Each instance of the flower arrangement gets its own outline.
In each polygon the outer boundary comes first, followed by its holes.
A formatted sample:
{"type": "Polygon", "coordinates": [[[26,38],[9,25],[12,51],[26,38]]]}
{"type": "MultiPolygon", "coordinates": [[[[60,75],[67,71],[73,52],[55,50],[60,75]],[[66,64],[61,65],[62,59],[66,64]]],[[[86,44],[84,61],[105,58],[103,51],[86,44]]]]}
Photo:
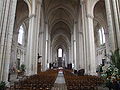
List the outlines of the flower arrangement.
{"type": "MultiPolygon", "coordinates": [[[[107,67],[108,66],[103,66],[102,70],[103,68],[103,73],[101,75],[102,79],[103,77],[105,81],[105,86],[109,88],[109,90],[111,90],[111,88],[114,88],[112,89],[117,88],[119,87],[120,89],[120,85],[119,84],[120,80],[120,76],[118,72],[118,69],[114,66],[116,65],[112,65],[111,63],[111,65],[107,67]]],[[[118,90],[119,90],[119,89],[118,89],[118,90]]]]}
{"type": "Polygon", "coordinates": [[[109,90],[113,89],[118,90],[120,90],[120,58],[119,49],[115,50],[115,52],[112,52],[111,59],[110,57],[111,61],[110,65],[108,65],[102,66],[102,71],[103,71],[101,75],[101,78],[102,76],[105,80],[106,87],[110,88],[109,89],[109,90]]]}

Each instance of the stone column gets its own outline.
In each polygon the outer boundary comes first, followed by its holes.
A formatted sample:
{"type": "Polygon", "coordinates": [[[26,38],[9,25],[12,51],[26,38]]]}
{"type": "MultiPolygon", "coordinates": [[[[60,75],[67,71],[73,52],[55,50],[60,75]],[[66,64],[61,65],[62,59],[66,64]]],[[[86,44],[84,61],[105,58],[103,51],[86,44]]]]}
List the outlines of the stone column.
{"type": "Polygon", "coordinates": [[[112,0],[113,8],[114,15],[115,27],[117,38],[116,36],[117,40],[118,48],[120,48],[120,39],[119,41],[120,37],[120,21],[119,20],[120,12],[118,12],[118,8],[120,7],[117,7],[117,0],[112,0]]]}
{"type": "Polygon", "coordinates": [[[86,15],[87,17],[86,12],[86,4],[85,6],[86,3],[85,2],[81,0],[81,4],[82,18],[81,16],[82,20],[82,27],[83,31],[82,29],[83,33],[83,49],[84,59],[85,67],[84,65],[85,69],[85,73],[88,74],[89,74],[89,58],[88,53],[89,55],[88,51],[89,47],[88,49],[89,44],[88,46],[88,41],[87,36],[88,36],[86,32],[87,32],[87,20],[86,15]]]}
{"type": "Polygon", "coordinates": [[[86,15],[87,27],[86,25],[87,29],[86,27],[86,33],[87,39],[86,37],[87,41],[87,52],[88,50],[87,55],[88,56],[87,60],[89,63],[88,68],[89,66],[89,72],[90,70],[89,74],[94,75],[96,75],[96,63],[95,48],[95,39],[94,35],[93,20],[94,17],[93,12],[93,7],[92,9],[93,2],[89,1],[86,3],[86,12],[87,10],[86,15]]]}
{"type": "Polygon", "coordinates": [[[51,59],[53,59],[52,56],[52,45],[50,45],[50,60],[52,64],[53,60],[51,59]]]}
{"type": "Polygon", "coordinates": [[[33,49],[34,45],[33,47],[34,39],[34,33],[35,35],[34,28],[34,21],[35,17],[33,17],[29,20],[29,24],[28,35],[28,39],[27,48],[26,59],[25,64],[26,62],[26,75],[28,75],[28,76],[32,74],[32,70],[33,64],[32,66],[32,61],[34,58],[33,56],[34,52],[33,51],[34,47],[33,49]]]}
{"type": "Polygon", "coordinates": [[[74,54],[73,47],[73,32],[71,35],[71,63],[74,64],[74,57],[73,52],[74,54]]]}
{"type": "Polygon", "coordinates": [[[8,80],[9,66],[10,62],[11,48],[12,42],[13,30],[15,15],[17,0],[4,0],[3,3],[4,1],[4,5],[1,7],[3,7],[2,10],[3,13],[1,15],[2,23],[0,20],[0,28],[1,32],[0,41],[0,81],[6,81],[8,80]]]}
{"type": "MultiPolygon", "coordinates": [[[[2,30],[1,27],[2,29],[2,24],[4,17],[4,15],[3,15],[5,11],[4,10],[5,6],[6,2],[5,4],[6,0],[2,1],[4,0],[0,0],[0,39],[1,37],[2,30]]],[[[1,41],[0,40],[0,42],[1,42],[1,41]]]]}
{"type": "Polygon", "coordinates": [[[31,6],[32,4],[31,13],[30,12],[29,17],[31,17],[29,20],[28,36],[28,38],[27,42],[28,40],[27,45],[27,50],[25,63],[26,65],[26,75],[28,75],[28,76],[33,74],[33,62],[36,58],[35,57],[35,52],[34,48],[35,38],[36,37],[35,34],[36,34],[35,27],[35,1],[32,1],[32,2],[31,6]]]}
{"type": "Polygon", "coordinates": [[[94,35],[93,22],[93,16],[88,10],[87,16],[87,20],[88,28],[87,26],[88,31],[86,32],[88,36],[88,38],[86,38],[90,41],[88,41],[89,45],[87,48],[89,48],[89,54],[90,68],[90,74],[92,75],[96,75],[96,66],[95,53],[95,44],[94,35]]]}
{"type": "Polygon", "coordinates": [[[35,32],[34,41],[34,51],[35,49],[34,54],[35,55],[33,61],[33,74],[37,74],[37,69],[38,57],[37,59],[38,55],[38,51],[39,53],[38,49],[39,47],[38,46],[39,38],[38,40],[39,36],[40,25],[41,11],[41,2],[40,1],[36,1],[36,5],[35,6],[37,7],[36,12],[36,16],[35,20],[36,18],[35,23],[35,28],[36,28],[34,32],[35,32]]]}
{"type": "Polygon", "coordinates": [[[3,70],[2,72],[3,66],[3,62],[4,62],[3,58],[4,52],[4,47],[6,46],[4,46],[6,42],[5,40],[6,36],[5,38],[6,32],[7,30],[5,28],[7,21],[8,14],[8,10],[10,2],[11,1],[6,2],[6,0],[4,1],[0,1],[0,5],[1,3],[0,7],[1,6],[4,8],[0,8],[1,12],[0,13],[1,16],[0,21],[0,72],[1,70],[0,76],[0,80],[2,80],[2,78],[3,70]],[[4,44],[4,42],[5,42],[5,43],[4,44]]]}
{"type": "Polygon", "coordinates": [[[68,64],[72,63],[71,57],[72,59],[71,55],[72,57],[71,52],[71,47],[68,48],[69,52],[69,57],[68,64]]]}
{"type": "Polygon", "coordinates": [[[77,69],[77,65],[76,54],[76,26],[77,22],[74,22],[74,26],[73,37],[73,55],[74,53],[73,57],[74,55],[73,61],[74,59],[74,64],[75,68],[73,69],[77,69]]]}
{"type": "Polygon", "coordinates": [[[84,43],[83,38],[83,33],[81,32],[79,32],[79,59],[80,59],[79,63],[80,61],[79,65],[81,65],[77,68],[81,68],[84,69],[85,67],[85,63],[83,55],[84,54],[83,49],[84,51],[84,45],[83,47],[84,43]]]}
{"type": "MultiPolygon", "coordinates": [[[[104,34],[105,34],[105,47],[106,47],[106,52],[105,53],[106,53],[106,55],[109,55],[110,52],[110,45],[109,45],[109,32],[108,29],[104,30],[104,34]]],[[[106,60],[106,62],[110,62],[110,58],[108,56],[105,57],[106,60]]],[[[107,28],[107,27],[106,27],[107,28]]]]}
{"type": "Polygon", "coordinates": [[[45,27],[46,25],[46,38],[45,51],[45,71],[47,69],[48,57],[48,23],[46,23],[45,27]]]}
{"type": "MultiPolygon", "coordinates": [[[[39,60],[41,63],[41,72],[43,69],[43,50],[42,52],[43,48],[43,33],[42,29],[43,31],[42,27],[40,27],[39,38],[39,44],[38,51],[39,49],[39,54],[41,57],[40,56],[39,60]]],[[[41,23],[42,23],[42,22],[41,21],[41,23]]]]}
{"type": "Polygon", "coordinates": [[[11,50],[10,63],[10,70],[13,66],[16,68],[14,65],[15,65],[15,64],[17,60],[17,55],[18,41],[18,31],[16,30],[14,30],[13,33],[12,43],[11,50]]]}
{"type": "Polygon", "coordinates": [[[39,39],[39,55],[43,57],[40,58],[41,64],[41,70],[43,70],[44,66],[43,67],[44,62],[43,58],[44,60],[44,54],[43,56],[44,53],[43,48],[44,50],[43,46],[44,48],[44,19],[43,15],[44,17],[43,12],[43,8],[41,6],[41,25],[40,30],[39,34],[40,32],[39,39]]]}
{"type": "MultiPolygon", "coordinates": [[[[49,32],[47,32],[48,34],[47,46],[46,50],[47,48],[47,53],[46,51],[47,55],[47,65],[51,62],[51,58],[50,57],[51,53],[50,49],[51,51],[51,47],[50,42],[51,44],[50,40],[50,36],[49,32]]],[[[46,66],[49,67],[47,69],[50,67],[46,66]]]]}
{"type": "Polygon", "coordinates": [[[116,42],[115,37],[115,33],[113,29],[113,25],[112,14],[111,9],[110,0],[105,0],[106,11],[107,17],[108,28],[109,34],[109,42],[111,50],[113,50],[114,51],[116,47],[116,44],[115,46],[116,42]]]}
{"type": "Polygon", "coordinates": [[[26,59],[26,75],[29,75],[27,76],[34,74],[38,73],[37,72],[37,66],[38,58],[37,60],[38,52],[38,43],[39,31],[40,27],[39,29],[40,21],[40,16],[41,6],[41,2],[36,1],[32,1],[32,5],[31,3],[32,7],[32,10],[30,14],[30,17],[32,14],[33,17],[29,19],[29,23],[28,36],[27,50],[26,59]]]}
{"type": "MultiPolygon", "coordinates": [[[[120,10],[120,0],[116,0],[116,4],[118,15],[119,23],[120,21],[120,14],[119,16],[120,10]]],[[[119,26],[120,28],[120,25],[119,26]]]]}

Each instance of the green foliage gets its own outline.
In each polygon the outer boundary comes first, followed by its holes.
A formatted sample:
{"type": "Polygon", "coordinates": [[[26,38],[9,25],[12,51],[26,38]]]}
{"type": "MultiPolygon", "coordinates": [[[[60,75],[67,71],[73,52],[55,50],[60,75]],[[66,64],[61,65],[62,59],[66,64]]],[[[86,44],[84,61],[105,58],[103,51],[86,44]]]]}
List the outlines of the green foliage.
{"type": "Polygon", "coordinates": [[[104,78],[105,80],[106,87],[111,88],[109,89],[116,87],[114,85],[115,81],[117,83],[119,80],[120,82],[120,52],[118,48],[117,51],[116,49],[113,53],[111,50],[111,54],[110,58],[111,62],[109,66],[104,66],[102,67],[103,71],[103,75],[102,73],[101,77],[106,77],[104,78]]]}
{"type": "Polygon", "coordinates": [[[4,90],[5,88],[6,83],[2,81],[0,83],[0,90],[4,90]]]}
{"type": "Polygon", "coordinates": [[[102,67],[103,67],[101,63],[98,67],[98,72],[103,72],[102,67]]]}
{"type": "Polygon", "coordinates": [[[20,68],[22,71],[25,71],[26,67],[23,63],[20,68]]]}
{"type": "Polygon", "coordinates": [[[119,75],[120,73],[120,52],[118,48],[117,50],[113,51],[115,52],[110,52],[112,53],[111,58],[112,64],[116,66],[115,67],[119,68],[118,69],[119,75]]]}

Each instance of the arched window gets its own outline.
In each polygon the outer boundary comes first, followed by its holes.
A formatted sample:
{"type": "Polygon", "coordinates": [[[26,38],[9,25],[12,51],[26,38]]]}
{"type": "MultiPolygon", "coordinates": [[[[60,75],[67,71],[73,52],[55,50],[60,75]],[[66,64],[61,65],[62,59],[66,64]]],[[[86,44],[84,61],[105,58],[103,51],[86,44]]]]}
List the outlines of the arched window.
{"type": "Polygon", "coordinates": [[[98,32],[99,32],[99,35],[100,45],[103,45],[105,42],[105,36],[103,27],[101,28],[100,28],[98,32]]]}
{"type": "Polygon", "coordinates": [[[59,48],[58,51],[58,57],[62,57],[62,53],[63,53],[61,48],[59,48]]]}
{"type": "Polygon", "coordinates": [[[18,43],[21,44],[23,44],[24,33],[24,29],[22,24],[19,29],[18,39],[18,43]]]}

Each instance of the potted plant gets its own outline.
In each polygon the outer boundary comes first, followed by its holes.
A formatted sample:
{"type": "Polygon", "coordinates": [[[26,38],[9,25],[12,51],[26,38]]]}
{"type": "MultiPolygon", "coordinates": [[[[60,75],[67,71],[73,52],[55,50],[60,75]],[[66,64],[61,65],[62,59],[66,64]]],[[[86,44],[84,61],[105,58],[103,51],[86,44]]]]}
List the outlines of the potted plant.
{"type": "MultiPolygon", "coordinates": [[[[111,52],[110,60],[111,60],[110,66],[106,67],[105,69],[103,68],[104,73],[103,74],[102,76],[105,76],[106,86],[107,88],[108,86],[109,90],[113,89],[118,90],[120,90],[120,85],[119,87],[120,81],[120,53],[118,48],[117,50],[116,50],[113,52],[111,52]]],[[[104,65],[103,67],[105,67],[104,65]]]]}
{"type": "Polygon", "coordinates": [[[0,83],[0,90],[5,90],[6,83],[2,81],[0,83]]]}
{"type": "Polygon", "coordinates": [[[23,65],[22,63],[20,68],[22,72],[25,72],[26,67],[25,67],[24,63],[23,65]]]}
{"type": "Polygon", "coordinates": [[[110,58],[112,62],[113,66],[114,64],[117,69],[118,67],[118,72],[120,75],[120,52],[119,49],[116,50],[113,52],[110,53],[112,54],[110,58]]]}

